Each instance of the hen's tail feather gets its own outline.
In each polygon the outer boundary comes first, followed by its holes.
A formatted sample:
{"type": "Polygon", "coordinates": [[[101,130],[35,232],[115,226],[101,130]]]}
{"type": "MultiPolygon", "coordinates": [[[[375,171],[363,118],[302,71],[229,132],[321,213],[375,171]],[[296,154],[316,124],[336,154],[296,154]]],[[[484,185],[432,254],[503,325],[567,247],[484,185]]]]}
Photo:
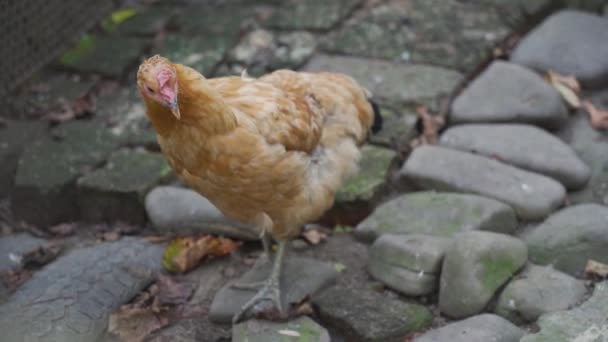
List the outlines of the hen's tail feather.
{"type": "Polygon", "coordinates": [[[372,125],[371,130],[374,134],[378,132],[382,129],[383,123],[383,121],[378,104],[371,100],[369,100],[370,103],[373,109],[374,116],[372,125]]]}

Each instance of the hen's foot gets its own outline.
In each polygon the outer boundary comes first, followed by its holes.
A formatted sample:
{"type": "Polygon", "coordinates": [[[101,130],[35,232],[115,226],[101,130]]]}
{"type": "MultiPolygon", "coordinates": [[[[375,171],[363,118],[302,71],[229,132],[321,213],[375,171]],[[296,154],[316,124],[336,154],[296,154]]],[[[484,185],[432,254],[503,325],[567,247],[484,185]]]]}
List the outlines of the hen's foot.
{"type": "Polygon", "coordinates": [[[279,282],[282,265],[282,261],[286,242],[280,242],[275,258],[270,276],[266,281],[260,283],[244,284],[236,284],[232,287],[247,289],[247,290],[254,289],[261,287],[257,293],[247,302],[243,306],[235,315],[233,318],[233,324],[238,323],[252,308],[255,313],[263,312],[274,308],[282,317],[283,315],[281,300],[280,283],[279,282]],[[267,307],[268,301],[274,307],[267,307]]]}

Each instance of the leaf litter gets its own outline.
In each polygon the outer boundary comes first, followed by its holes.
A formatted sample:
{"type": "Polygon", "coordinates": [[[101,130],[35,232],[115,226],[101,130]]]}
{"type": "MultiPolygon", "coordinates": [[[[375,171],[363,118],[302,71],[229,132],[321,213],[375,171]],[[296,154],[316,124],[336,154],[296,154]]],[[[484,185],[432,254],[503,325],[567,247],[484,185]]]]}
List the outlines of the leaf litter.
{"type": "Polygon", "coordinates": [[[438,135],[440,130],[445,124],[445,120],[442,116],[438,115],[432,115],[426,106],[422,105],[416,108],[417,115],[422,127],[422,133],[409,144],[412,148],[422,145],[433,145],[437,143],[438,139],[438,135]]]}
{"type": "Polygon", "coordinates": [[[242,244],[241,243],[230,239],[208,235],[197,238],[193,237],[179,238],[175,239],[168,244],[164,252],[162,261],[163,265],[168,271],[176,273],[184,273],[198,266],[200,262],[209,257],[216,257],[228,255],[242,244]]]}
{"type": "Polygon", "coordinates": [[[551,70],[549,70],[546,78],[549,83],[558,91],[565,102],[567,103],[570,108],[577,109],[581,107],[581,102],[579,96],[581,92],[581,88],[580,84],[577,79],[573,75],[565,76],[551,70]]]}
{"type": "Polygon", "coordinates": [[[589,113],[591,126],[596,129],[608,129],[608,109],[600,109],[593,104],[590,100],[584,100],[583,105],[584,109],[589,113]]]}
{"type": "Polygon", "coordinates": [[[137,342],[144,341],[147,336],[181,318],[181,313],[183,306],[191,297],[194,291],[194,285],[169,276],[159,275],[155,283],[136,297],[131,303],[124,305],[117,311],[111,314],[109,319],[108,330],[110,333],[116,336],[122,341],[137,342]]]}

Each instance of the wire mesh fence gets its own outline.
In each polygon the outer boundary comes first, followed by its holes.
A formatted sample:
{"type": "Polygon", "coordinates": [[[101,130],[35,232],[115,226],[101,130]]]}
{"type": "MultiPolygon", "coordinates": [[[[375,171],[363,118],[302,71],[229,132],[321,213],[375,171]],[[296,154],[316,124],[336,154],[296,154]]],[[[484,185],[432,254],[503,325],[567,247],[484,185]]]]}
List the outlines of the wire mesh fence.
{"type": "Polygon", "coordinates": [[[113,0],[0,0],[0,96],[5,95],[42,66],[58,56],[68,44],[72,43],[78,34],[88,29],[111,11],[113,7],[113,0]]]}

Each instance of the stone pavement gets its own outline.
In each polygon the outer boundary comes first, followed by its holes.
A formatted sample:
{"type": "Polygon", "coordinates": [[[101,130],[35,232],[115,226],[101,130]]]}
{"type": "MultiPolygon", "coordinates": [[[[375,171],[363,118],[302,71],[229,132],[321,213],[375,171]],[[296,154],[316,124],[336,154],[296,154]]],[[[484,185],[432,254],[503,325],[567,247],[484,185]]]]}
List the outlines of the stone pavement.
{"type": "MultiPolygon", "coordinates": [[[[336,286],[312,298],[313,320],[304,317],[284,324],[252,321],[235,326],[233,340],[281,340],[276,331],[296,331],[300,341],[390,341],[421,335],[419,341],[443,341],[457,333],[468,337],[465,341],[517,341],[527,332],[515,326],[538,320],[541,332],[523,337],[527,341],[541,340],[547,336],[564,336],[563,341],[604,332],[600,318],[608,315],[605,307],[588,302],[576,308],[590,292],[600,303],[606,295],[603,282],[590,289],[580,279],[587,259],[608,263],[606,140],[603,132],[592,128],[584,110],[571,112],[556,90],[542,78],[548,70],[574,76],[582,82],[583,94],[599,107],[608,108],[608,19],[601,17],[602,1],[560,1],[588,11],[564,10],[548,16],[561,5],[550,1],[446,1],[302,0],[293,2],[236,0],[211,2],[189,1],[136,4],[134,15],[121,22],[107,23],[83,36],[77,44],[15,95],[15,110],[0,122],[0,196],[10,203],[9,227],[21,220],[43,232],[60,223],[75,221],[84,223],[77,228],[119,221],[155,229],[154,233],[212,233],[250,240],[203,197],[181,188],[161,154],[134,85],[135,67],[143,57],[158,53],[198,69],[208,77],[239,74],[245,69],[254,76],[280,68],[348,73],[373,92],[382,109],[386,127],[364,148],[361,172],[340,190],[337,206],[361,205],[375,212],[354,228],[353,235],[371,246],[353,240],[350,233],[335,233],[326,243],[295,252],[337,266],[336,286]],[[418,133],[415,107],[422,105],[447,115],[448,127],[440,136],[438,146],[420,146],[410,153],[409,143],[418,133]],[[50,124],[47,112],[61,112],[65,105],[86,103],[76,119],[50,124]],[[544,17],[513,47],[520,32],[544,17]],[[86,102],[86,93],[95,97],[95,105],[86,102]],[[559,319],[574,323],[563,326],[554,323],[559,319]],[[188,207],[158,203],[188,203],[188,207]]],[[[75,233],[82,242],[63,241],[67,250],[55,261],[38,271],[0,306],[0,328],[11,340],[66,341],[105,339],[108,316],[149,284],[160,269],[160,247],[134,237],[97,245],[85,227],[75,233]]],[[[234,275],[222,276],[243,269],[243,262],[233,257],[217,268],[202,266],[196,272],[214,271],[196,280],[203,312],[208,313],[215,294],[234,275]]],[[[184,341],[221,340],[224,329],[215,330],[205,314],[178,322],[154,335],[160,340],[176,330],[184,341]]],[[[0,237],[0,264],[10,267],[14,258],[46,241],[25,235],[0,237]]],[[[318,263],[302,258],[312,275],[318,263]]],[[[298,301],[310,289],[298,288],[298,301]]],[[[336,277],[330,266],[327,279],[336,277]]]]}

